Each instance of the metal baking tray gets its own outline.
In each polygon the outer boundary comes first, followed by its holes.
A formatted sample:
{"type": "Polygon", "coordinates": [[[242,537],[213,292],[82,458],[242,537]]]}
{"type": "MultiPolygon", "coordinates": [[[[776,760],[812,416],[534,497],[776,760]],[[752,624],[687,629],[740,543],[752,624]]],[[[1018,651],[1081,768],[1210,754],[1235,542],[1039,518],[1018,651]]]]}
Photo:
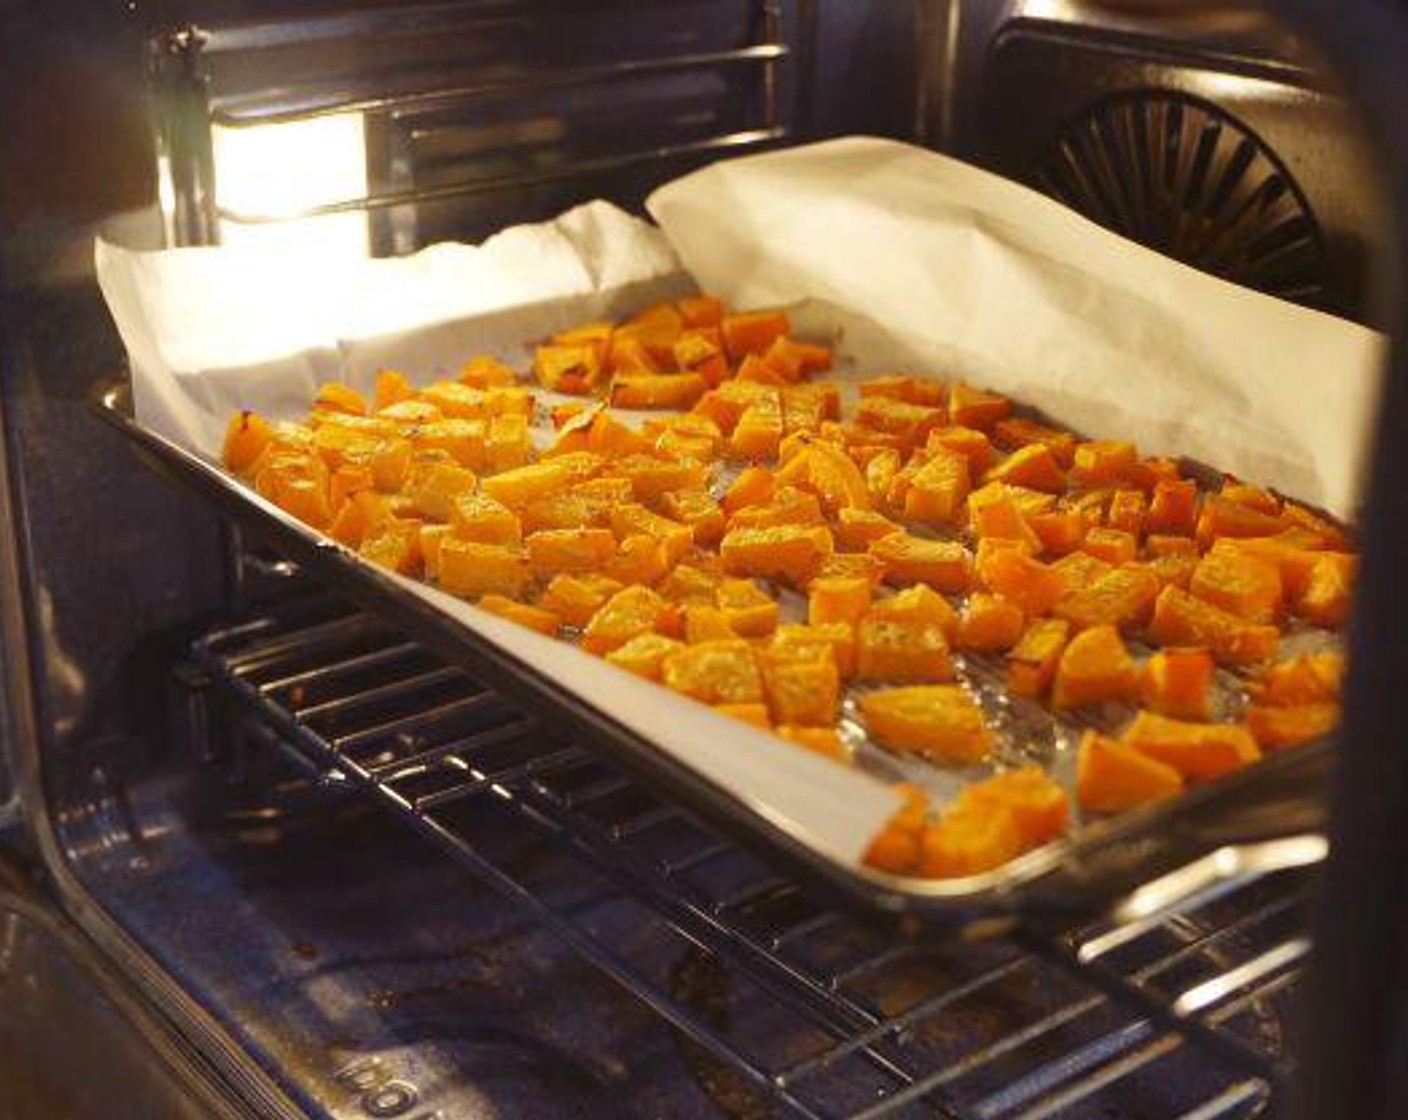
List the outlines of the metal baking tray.
{"type": "Polygon", "coordinates": [[[1125,919],[1147,915],[1193,892],[1214,891],[1245,876],[1323,859],[1326,847],[1322,837],[1334,736],[1269,756],[1248,769],[1191,790],[1170,802],[1083,824],[1074,832],[988,873],[950,881],[901,877],[842,862],[812,847],[801,833],[666,754],[593,703],[405,589],[389,576],[293,518],[214,465],[140,425],[134,418],[128,381],[120,379],[96,386],[90,403],[98,416],[130,441],[141,460],[301,566],[320,583],[396,623],[414,638],[531,712],[549,732],[601,751],[738,839],[765,849],[822,890],[880,913],[987,930],[1010,920],[1091,911],[1143,885],[1121,903],[1125,919]]]}

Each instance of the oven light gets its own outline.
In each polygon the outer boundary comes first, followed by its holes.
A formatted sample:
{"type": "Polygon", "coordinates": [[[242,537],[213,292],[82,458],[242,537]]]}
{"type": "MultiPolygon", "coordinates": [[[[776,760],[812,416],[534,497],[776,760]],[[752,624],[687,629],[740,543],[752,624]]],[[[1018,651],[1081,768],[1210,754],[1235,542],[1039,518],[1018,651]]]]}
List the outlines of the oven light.
{"type": "Polygon", "coordinates": [[[315,207],[361,198],[367,194],[368,182],[364,117],[360,114],[340,114],[320,118],[237,128],[215,125],[212,135],[216,190],[221,215],[220,233],[223,244],[295,251],[325,257],[366,257],[370,251],[367,214],[358,212],[268,222],[240,221],[241,217],[297,215],[315,207]]]}

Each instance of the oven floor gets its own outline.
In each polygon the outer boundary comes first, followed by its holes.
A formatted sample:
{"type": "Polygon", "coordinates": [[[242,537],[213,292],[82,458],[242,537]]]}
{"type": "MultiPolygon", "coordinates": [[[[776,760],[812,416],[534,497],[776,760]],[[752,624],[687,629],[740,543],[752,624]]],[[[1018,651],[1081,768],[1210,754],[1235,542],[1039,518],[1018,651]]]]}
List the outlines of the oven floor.
{"type": "MultiPolygon", "coordinates": [[[[194,828],[173,807],[172,791],[155,784],[132,795],[132,806],[143,840],[96,845],[78,866],[99,901],[278,1077],[314,1117],[435,1116],[441,1120],[666,1117],[715,1117],[720,1114],[689,1075],[670,1031],[660,1019],[394,821],[332,792],[289,781],[275,795],[200,814],[194,828]]],[[[626,926],[615,935],[624,952],[650,953],[649,938],[626,926]]],[[[610,923],[612,907],[584,892],[577,905],[601,908],[600,923],[610,923]]]]}

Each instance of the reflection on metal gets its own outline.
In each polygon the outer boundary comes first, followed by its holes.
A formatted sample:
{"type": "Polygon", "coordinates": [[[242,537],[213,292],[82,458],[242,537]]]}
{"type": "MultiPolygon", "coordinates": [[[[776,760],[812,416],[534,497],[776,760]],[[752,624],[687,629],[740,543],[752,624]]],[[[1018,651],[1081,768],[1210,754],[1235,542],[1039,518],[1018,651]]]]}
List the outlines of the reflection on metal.
{"type": "Polygon", "coordinates": [[[1319,226],[1297,182],[1276,156],[1240,122],[1208,101],[1156,90],[1141,90],[1108,97],[1064,129],[1036,175],[1045,192],[1112,230],[1209,273],[1292,301],[1320,304],[1326,293],[1326,250],[1319,226]]]}

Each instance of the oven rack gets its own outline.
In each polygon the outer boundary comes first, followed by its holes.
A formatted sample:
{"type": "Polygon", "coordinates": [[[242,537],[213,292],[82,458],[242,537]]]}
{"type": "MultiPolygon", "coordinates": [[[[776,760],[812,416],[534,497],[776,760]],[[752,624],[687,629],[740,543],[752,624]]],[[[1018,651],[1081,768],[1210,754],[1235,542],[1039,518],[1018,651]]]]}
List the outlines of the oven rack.
{"type": "Polygon", "coordinates": [[[980,1120],[1042,1120],[1047,1117],[1138,1114],[1141,1088],[1153,1078],[1186,1120],[1260,1115],[1281,1099],[1289,1070],[1283,1017],[1309,946],[1304,934],[1310,872],[1282,872],[1186,893],[1176,907],[1120,924],[1103,918],[1069,929],[1013,930],[987,938],[924,939],[833,905],[577,745],[552,740],[525,713],[372,615],[316,597],[290,600],[194,641],[191,658],[228,718],[205,715],[204,727],[275,741],[331,782],[362,792],[414,828],[500,894],[521,906],[673,1026],[697,1060],[733,1079],[774,1114],[824,1120],[936,1116],[980,1120]],[[668,948],[661,954],[630,953],[592,927],[602,898],[634,908],[668,948]],[[544,881],[540,864],[517,847],[525,839],[570,857],[576,882],[544,881]],[[688,997],[699,974],[719,981],[703,1000],[688,997]]]}

